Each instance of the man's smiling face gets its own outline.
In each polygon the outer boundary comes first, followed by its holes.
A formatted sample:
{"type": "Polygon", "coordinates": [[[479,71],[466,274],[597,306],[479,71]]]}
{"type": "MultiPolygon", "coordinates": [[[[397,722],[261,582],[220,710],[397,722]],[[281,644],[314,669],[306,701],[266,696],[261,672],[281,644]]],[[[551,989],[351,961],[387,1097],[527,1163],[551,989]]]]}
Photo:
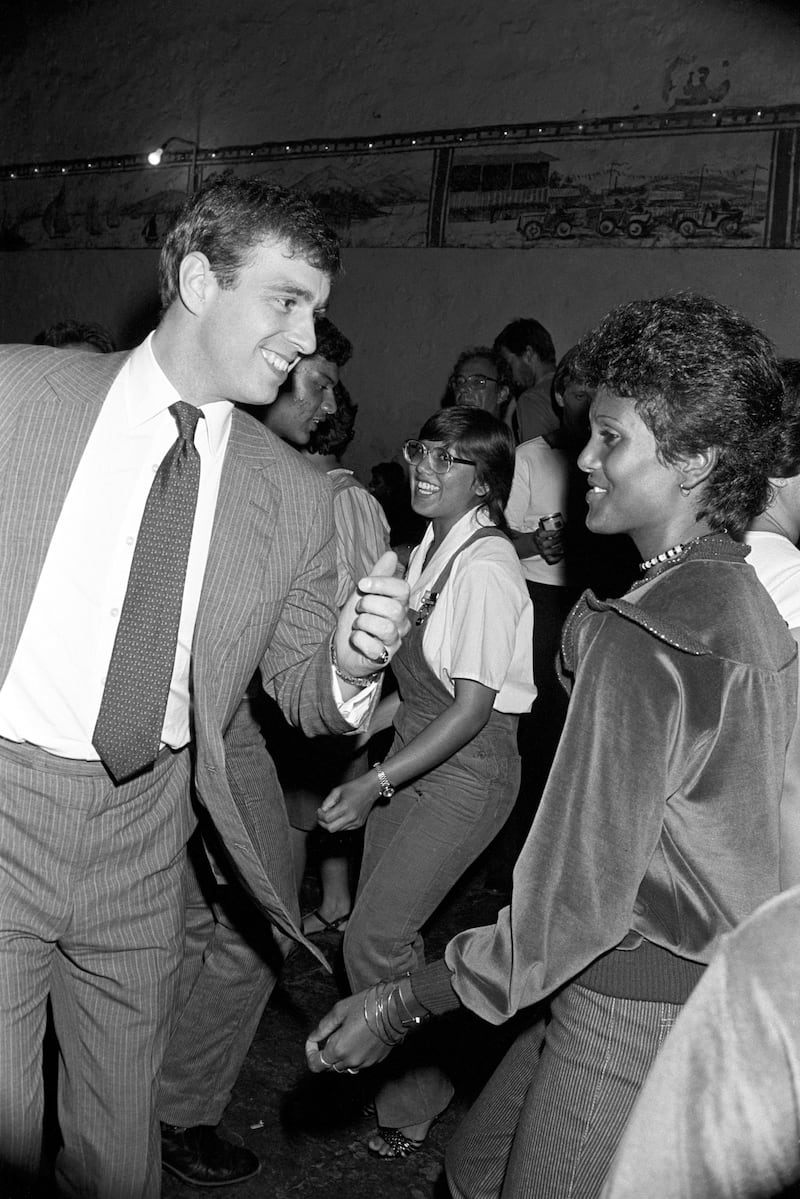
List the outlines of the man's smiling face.
{"type": "Polygon", "coordinates": [[[313,320],[324,311],[330,290],[329,275],[311,265],[284,242],[266,241],[255,246],[245,258],[232,288],[221,288],[211,271],[197,316],[202,370],[207,395],[200,402],[226,400],[252,405],[270,405],[301,355],[313,354],[316,343],[313,320]]]}

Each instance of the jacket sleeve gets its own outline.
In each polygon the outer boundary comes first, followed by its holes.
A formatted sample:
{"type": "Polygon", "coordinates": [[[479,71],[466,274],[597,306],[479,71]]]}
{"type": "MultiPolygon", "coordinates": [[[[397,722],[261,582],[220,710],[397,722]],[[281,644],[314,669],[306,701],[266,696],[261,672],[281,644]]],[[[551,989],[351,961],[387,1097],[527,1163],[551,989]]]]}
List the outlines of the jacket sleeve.
{"type": "Polygon", "coordinates": [[[469,930],[453,938],[445,951],[454,989],[464,1005],[492,1023],[501,1023],[521,1007],[540,1001],[622,940],[631,928],[637,893],[660,837],[666,802],[673,786],[671,762],[681,760],[680,681],[669,651],[641,628],[608,613],[586,622],[582,634],[581,666],[571,697],[564,731],[538,813],[515,869],[511,906],[501,910],[495,925],[469,930]]]}
{"type": "Polygon", "coordinates": [[[336,623],[335,599],[336,571],[330,491],[326,481],[320,480],[321,487],[309,518],[303,526],[303,550],[281,607],[280,615],[260,665],[264,690],[275,699],[286,719],[309,736],[352,731],[352,727],[341,715],[334,699],[332,686],[333,678],[329,655],[329,642],[336,623]]]}

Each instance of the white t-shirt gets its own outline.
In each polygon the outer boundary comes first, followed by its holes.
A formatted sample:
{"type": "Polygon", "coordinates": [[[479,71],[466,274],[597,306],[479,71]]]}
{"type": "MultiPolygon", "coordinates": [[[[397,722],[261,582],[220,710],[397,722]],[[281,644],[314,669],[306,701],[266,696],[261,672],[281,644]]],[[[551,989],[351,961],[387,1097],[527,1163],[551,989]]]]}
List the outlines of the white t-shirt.
{"type": "MultiPolygon", "coordinates": [[[[784,535],[763,531],[752,531],[745,534],[744,540],[752,549],[746,560],[752,567],[797,641],[800,645],[800,551],[784,535]]],[[[783,792],[781,802],[781,887],[785,888],[800,884],[800,718],[796,723],[787,750],[783,792]]],[[[800,695],[797,708],[800,714],[800,695]]]]}
{"type": "Polygon", "coordinates": [[[761,583],[772,599],[789,628],[793,630],[800,628],[800,551],[784,535],[763,531],[752,531],[745,534],[744,541],[752,548],[746,560],[754,569],[761,583]]]}
{"type": "MultiPolygon", "coordinates": [[[[516,450],[514,474],[511,491],[505,513],[507,521],[513,530],[526,533],[537,531],[539,518],[559,512],[565,514],[567,509],[569,481],[569,466],[567,458],[561,451],[550,446],[543,437],[537,437],[520,445],[516,450]]],[[[567,586],[567,572],[564,560],[550,566],[540,554],[521,560],[524,577],[531,581],[557,586],[567,586]]]]}
{"type": "MultiPolygon", "coordinates": [[[[508,713],[528,712],[536,696],[532,658],[533,610],[518,558],[508,539],[493,537],[480,539],[460,553],[426,623],[423,638],[423,651],[426,661],[450,694],[454,694],[453,678],[473,679],[497,691],[493,709],[508,713]]],[[[479,528],[490,525],[489,519],[471,511],[458,521],[425,567],[421,569],[434,535],[430,524],[419,546],[412,552],[407,577],[411,590],[411,607],[419,611],[425,592],[431,588],[454,552],[479,528]]]]}

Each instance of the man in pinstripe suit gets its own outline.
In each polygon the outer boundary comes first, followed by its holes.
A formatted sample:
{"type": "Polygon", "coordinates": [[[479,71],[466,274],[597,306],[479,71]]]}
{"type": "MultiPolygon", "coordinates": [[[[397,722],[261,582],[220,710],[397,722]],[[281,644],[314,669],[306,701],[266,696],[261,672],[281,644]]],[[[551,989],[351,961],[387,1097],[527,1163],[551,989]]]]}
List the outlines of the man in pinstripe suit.
{"type": "Polygon", "coordinates": [[[56,1170],[59,1193],[106,1199],[153,1199],[159,1192],[159,1141],[153,1103],[181,954],[185,844],[195,822],[189,799],[190,781],[250,894],[283,932],[298,938],[298,926],[268,876],[259,812],[233,794],[222,740],[256,668],[288,718],[311,733],[357,726],[372,698],[361,683],[392,655],[405,628],[404,591],[388,560],[344,610],[334,631],[330,496],[313,474],[234,403],[269,404],[300,355],[314,350],[314,317],[325,307],[339,249],[309,203],[258,182],[221,179],[190,200],[166,239],[161,258],[162,323],[129,357],[11,346],[0,352],[0,554],[4,583],[0,596],[0,1165],[3,1193],[29,1193],[37,1174],[42,1110],[41,1046],[46,1000],[50,994],[59,1046],[59,1119],[64,1143],[56,1170]],[[172,678],[158,756],[148,768],[116,785],[91,744],[136,539],[153,472],[176,436],[170,408],[178,399],[202,409],[194,444],[200,458],[200,483],[172,678]]]}

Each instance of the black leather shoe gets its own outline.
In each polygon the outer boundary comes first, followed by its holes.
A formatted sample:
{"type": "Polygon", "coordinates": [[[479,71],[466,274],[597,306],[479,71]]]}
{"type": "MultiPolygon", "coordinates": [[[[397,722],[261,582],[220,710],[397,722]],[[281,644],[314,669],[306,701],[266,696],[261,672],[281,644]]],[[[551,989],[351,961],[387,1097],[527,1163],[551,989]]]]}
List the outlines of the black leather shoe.
{"type": "Polygon", "coordinates": [[[224,1186],[241,1182],[256,1175],[260,1169],[260,1162],[256,1155],[244,1147],[235,1145],[219,1137],[213,1127],[201,1125],[184,1128],[161,1123],[162,1168],[194,1186],[224,1186]]]}

